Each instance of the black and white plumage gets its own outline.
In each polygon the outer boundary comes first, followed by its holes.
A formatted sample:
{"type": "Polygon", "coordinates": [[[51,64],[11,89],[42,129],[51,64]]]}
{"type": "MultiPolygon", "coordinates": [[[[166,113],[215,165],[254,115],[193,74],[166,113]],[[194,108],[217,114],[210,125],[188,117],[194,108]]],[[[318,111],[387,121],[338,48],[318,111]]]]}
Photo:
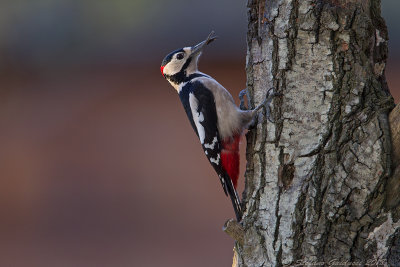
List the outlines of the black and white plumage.
{"type": "Polygon", "coordinates": [[[215,39],[212,32],[206,40],[192,47],[186,47],[174,51],[167,55],[162,62],[161,67],[161,73],[177,91],[190,122],[201,143],[203,149],[210,163],[218,175],[225,193],[230,196],[238,222],[242,216],[242,211],[240,201],[235,188],[236,188],[239,172],[239,143],[240,137],[252,121],[258,110],[266,104],[265,102],[253,110],[241,110],[235,104],[231,95],[226,89],[210,76],[198,71],[198,60],[204,47],[215,39]]]}

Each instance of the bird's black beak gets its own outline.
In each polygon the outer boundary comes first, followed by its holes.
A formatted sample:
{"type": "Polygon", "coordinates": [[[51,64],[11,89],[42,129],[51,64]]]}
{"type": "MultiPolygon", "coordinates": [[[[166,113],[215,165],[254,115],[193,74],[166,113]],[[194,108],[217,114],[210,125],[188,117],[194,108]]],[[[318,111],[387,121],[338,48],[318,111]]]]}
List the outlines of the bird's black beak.
{"type": "Polygon", "coordinates": [[[191,47],[191,51],[192,55],[197,54],[199,54],[205,46],[206,45],[207,45],[216,39],[217,39],[217,36],[214,35],[214,31],[213,31],[208,35],[207,39],[194,46],[191,47]]]}

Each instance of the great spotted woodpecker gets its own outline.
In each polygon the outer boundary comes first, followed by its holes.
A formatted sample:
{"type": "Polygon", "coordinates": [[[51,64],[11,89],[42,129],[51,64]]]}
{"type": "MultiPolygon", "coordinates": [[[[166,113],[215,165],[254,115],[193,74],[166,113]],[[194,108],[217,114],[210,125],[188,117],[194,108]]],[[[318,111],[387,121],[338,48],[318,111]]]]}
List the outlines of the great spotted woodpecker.
{"type": "MultiPolygon", "coordinates": [[[[252,110],[241,110],[235,104],[232,96],[226,89],[210,76],[198,71],[198,60],[204,47],[217,38],[211,32],[207,39],[194,46],[181,48],[170,53],[163,60],[161,66],[161,73],[177,91],[184,108],[192,126],[199,139],[206,156],[218,175],[225,194],[229,194],[236,214],[237,221],[241,221],[242,213],[240,201],[236,190],[239,173],[239,145],[240,137],[249,126],[257,113],[262,107],[266,108],[268,119],[269,117],[269,105],[275,93],[269,94],[264,102],[252,110]]],[[[244,91],[242,91],[240,97],[242,103],[244,91]]]]}

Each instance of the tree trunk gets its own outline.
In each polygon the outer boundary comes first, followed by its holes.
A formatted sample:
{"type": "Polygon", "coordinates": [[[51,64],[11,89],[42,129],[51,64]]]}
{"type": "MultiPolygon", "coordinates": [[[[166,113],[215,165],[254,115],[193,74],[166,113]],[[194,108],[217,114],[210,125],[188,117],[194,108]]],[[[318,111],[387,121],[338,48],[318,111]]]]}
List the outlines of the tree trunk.
{"type": "Polygon", "coordinates": [[[262,102],[271,87],[283,94],[272,101],[274,123],[268,122],[263,115],[259,116],[256,129],[249,131],[247,138],[247,155],[246,184],[243,200],[245,210],[243,222],[244,237],[242,242],[237,242],[235,248],[235,266],[276,266],[302,264],[360,264],[377,263],[400,266],[400,227],[399,190],[399,175],[392,176],[391,138],[388,115],[394,104],[386,83],[384,73],[387,55],[387,28],[381,16],[379,0],[248,0],[248,28],[247,79],[250,103],[253,107],[262,102]]]}

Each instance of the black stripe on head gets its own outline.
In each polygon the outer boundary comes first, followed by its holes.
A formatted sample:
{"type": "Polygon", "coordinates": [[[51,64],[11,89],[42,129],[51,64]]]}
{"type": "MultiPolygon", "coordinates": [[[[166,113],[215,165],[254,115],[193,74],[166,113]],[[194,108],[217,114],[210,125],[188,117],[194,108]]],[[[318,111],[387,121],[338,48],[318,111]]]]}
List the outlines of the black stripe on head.
{"type": "Polygon", "coordinates": [[[163,60],[161,64],[161,66],[165,66],[166,65],[172,60],[173,55],[180,52],[184,52],[184,50],[182,49],[178,49],[168,54],[163,60]]]}
{"type": "Polygon", "coordinates": [[[191,63],[192,57],[190,56],[186,61],[179,72],[173,75],[165,75],[166,78],[173,82],[177,84],[179,84],[188,80],[188,79],[187,75],[186,70],[190,63],[191,63]]]}

